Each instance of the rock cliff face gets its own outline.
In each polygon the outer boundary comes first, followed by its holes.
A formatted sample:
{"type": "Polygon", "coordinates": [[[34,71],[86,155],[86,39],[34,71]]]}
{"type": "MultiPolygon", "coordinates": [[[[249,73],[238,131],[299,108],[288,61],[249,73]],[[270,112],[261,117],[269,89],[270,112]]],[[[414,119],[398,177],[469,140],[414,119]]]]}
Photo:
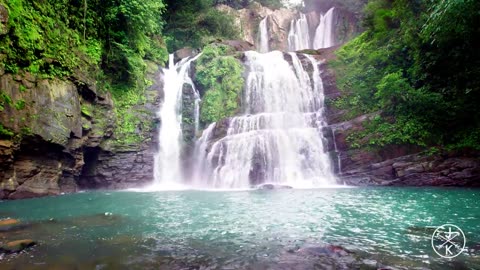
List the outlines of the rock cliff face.
{"type": "MultiPolygon", "coordinates": [[[[141,185],[152,180],[153,170],[153,150],[149,141],[135,145],[130,145],[117,141],[115,135],[115,108],[110,94],[98,91],[95,84],[81,76],[75,76],[67,81],[40,79],[28,73],[14,74],[0,74],[0,88],[4,106],[0,114],[0,125],[11,134],[3,134],[0,138],[0,199],[16,199],[61,194],[89,188],[122,188],[141,185]]],[[[155,102],[157,98],[159,85],[158,81],[146,94],[148,101],[138,109],[139,116],[146,121],[154,122],[155,102]]],[[[151,130],[143,130],[148,138],[154,137],[151,130]]],[[[152,79],[158,74],[151,73],[152,79]]]]}
{"type": "Polygon", "coordinates": [[[261,20],[267,17],[268,38],[270,50],[288,51],[288,36],[290,29],[291,21],[299,18],[300,13],[305,13],[308,21],[310,36],[314,36],[316,29],[319,24],[321,15],[327,12],[331,7],[335,7],[334,18],[333,22],[334,28],[335,44],[341,44],[349,40],[361,31],[359,24],[360,15],[363,4],[357,4],[358,8],[355,9],[346,7],[341,1],[330,1],[319,6],[311,7],[301,11],[283,8],[282,9],[272,10],[257,3],[252,4],[249,8],[238,10],[232,8],[224,5],[219,6],[218,8],[231,14],[236,18],[236,24],[241,34],[241,39],[258,46],[259,42],[259,25],[261,20]]]}
{"type": "Polygon", "coordinates": [[[252,44],[258,44],[259,40],[259,36],[258,30],[260,22],[262,19],[268,16],[267,22],[269,43],[271,49],[285,51],[289,48],[287,42],[290,21],[294,19],[297,13],[293,10],[283,8],[276,10],[272,10],[255,2],[247,9],[236,10],[227,6],[222,5],[218,7],[221,10],[226,11],[236,18],[236,24],[241,34],[241,39],[242,39],[252,44]]]}

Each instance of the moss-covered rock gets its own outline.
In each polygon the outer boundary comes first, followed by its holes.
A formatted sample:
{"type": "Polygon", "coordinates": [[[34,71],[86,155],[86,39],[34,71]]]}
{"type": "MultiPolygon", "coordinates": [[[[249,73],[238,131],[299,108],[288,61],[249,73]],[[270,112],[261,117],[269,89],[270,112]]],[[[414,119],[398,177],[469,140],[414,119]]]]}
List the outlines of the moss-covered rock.
{"type": "Polygon", "coordinates": [[[244,85],[244,81],[243,76],[244,68],[240,61],[233,56],[236,52],[233,47],[220,44],[211,44],[204,49],[201,57],[197,60],[196,69],[196,81],[204,94],[201,109],[200,119],[203,124],[215,122],[223,118],[231,116],[238,112],[241,100],[241,95],[244,85]]]}

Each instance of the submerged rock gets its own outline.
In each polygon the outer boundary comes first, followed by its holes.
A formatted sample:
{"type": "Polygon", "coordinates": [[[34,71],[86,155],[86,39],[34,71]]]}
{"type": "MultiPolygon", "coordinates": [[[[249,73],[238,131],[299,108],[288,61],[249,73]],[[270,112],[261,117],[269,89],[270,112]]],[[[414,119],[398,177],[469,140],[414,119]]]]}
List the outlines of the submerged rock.
{"type": "Polygon", "coordinates": [[[346,256],[352,253],[346,249],[340,246],[334,245],[327,245],[323,246],[319,246],[305,247],[298,250],[297,252],[302,254],[318,256],[322,255],[335,256],[339,257],[342,256],[346,256]]]}
{"type": "Polygon", "coordinates": [[[17,226],[20,224],[20,221],[16,219],[11,219],[10,218],[6,219],[0,220],[0,232],[4,231],[8,231],[17,226]]]}
{"type": "Polygon", "coordinates": [[[430,226],[421,227],[419,226],[411,226],[407,228],[407,230],[409,234],[431,236],[437,228],[438,227],[430,226]]]}
{"type": "Polygon", "coordinates": [[[30,239],[24,239],[22,240],[18,240],[9,242],[6,244],[0,247],[0,253],[16,253],[20,252],[37,244],[36,242],[30,239]]]}
{"type": "Polygon", "coordinates": [[[292,189],[293,187],[287,185],[275,184],[267,183],[265,184],[261,184],[257,186],[256,185],[256,189],[265,190],[284,189],[292,189]]]}

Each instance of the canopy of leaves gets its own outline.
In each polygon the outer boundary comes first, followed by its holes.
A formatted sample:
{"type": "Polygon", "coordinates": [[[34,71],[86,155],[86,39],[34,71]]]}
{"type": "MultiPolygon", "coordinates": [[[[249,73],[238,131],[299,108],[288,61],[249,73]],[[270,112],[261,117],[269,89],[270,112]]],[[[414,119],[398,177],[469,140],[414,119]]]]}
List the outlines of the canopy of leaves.
{"type": "Polygon", "coordinates": [[[139,81],[143,75],[143,57],[162,62],[168,58],[160,37],[163,25],[161,18],[165,10],[164,2],[155,0],[60,0],[44,1],[10,0],[4,4],[9,12],[8,33],[0,40],[0,47],[7,56],[3,63],[7,72],[15,73],[21,70],[25,70],[42,75],[59,77],[68,76],[83,66],[86,69],[93,65],[99,65],[113,82],[133,85],[139,81]]]}
{"type": "Polygon", "coordinates": [[[227,14],[216,9],[213,0],[167,0],[167,9],[166,18],[167,24],[164,33],[168,48],[170,52],[186,47],[200,48],[209,43],[218,39],[234,39],[238,37],[239,32],[234,23],[234,18],[227,14]]]}
{"type": "Polygon", "coordinates": [[[372,145],[379,145],[405,143],[428,146],[445,146],[451,148],[464,147],[480,149],[479,135],[480,131],[480,112],[477,108],[480,100],[480,44],[477,37],[480,33],[479,1],[471,0],[460,1],[452,0],[429,1],[425,0],[370,0],[365,9],[365,18],[363,23],[366,28],[365,32],[341,48],[337,53],[339,59],[332,65],[337,69],[339,87],[343,90],[346,96],[335,101],[336,106],[354,111],[349,117],[369,112],[381,111],[381,117],[370,124],[363,136],[369,138],[372,145]]]}

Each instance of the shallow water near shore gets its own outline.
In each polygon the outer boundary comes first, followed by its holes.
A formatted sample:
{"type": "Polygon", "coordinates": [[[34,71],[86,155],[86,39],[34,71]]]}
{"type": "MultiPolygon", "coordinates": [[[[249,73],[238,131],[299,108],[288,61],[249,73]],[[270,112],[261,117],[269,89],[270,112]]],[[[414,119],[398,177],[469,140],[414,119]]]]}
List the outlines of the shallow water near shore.
{"type": "Polygon", "coordinates": [[[23,226],[0,232],[0,242],[31,238],[38,242],[36,246],[19,254],[4,255],[0,263],[0,269],[265,269],[349,269],[353,267],[375,269],[383,265],[411,269],[451,269],[456,266],[460,269],[480,269],[480,190],[469,189],[409,188],[337,188],[339,189],[223,191],[219,192],[195,191],[131,192],[88,192],[54,197],[0,202],[0,218],[18,219],[23,226]],[[443,259],[434,253],[430,242],[431,232],[429,228],[447,223],[454,224],[462,228],[467,238],[466,252],[452,260],[443,259]]]}

